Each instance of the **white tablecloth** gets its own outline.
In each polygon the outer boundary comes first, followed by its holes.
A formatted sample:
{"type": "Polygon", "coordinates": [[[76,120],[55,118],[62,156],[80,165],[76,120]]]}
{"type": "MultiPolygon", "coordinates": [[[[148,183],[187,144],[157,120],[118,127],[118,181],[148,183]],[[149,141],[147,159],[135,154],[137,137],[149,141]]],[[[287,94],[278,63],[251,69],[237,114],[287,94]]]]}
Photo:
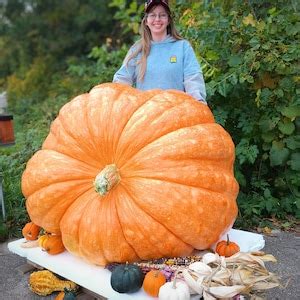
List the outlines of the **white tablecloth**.
{"type": "MultiPolygon", "coordinates": [[[[110,283],[110,278],[111,272],[103,267],[92,265],[85,262],[82,259],[75,257],[66,251],[63,253],[56,255],[50,255],[39,247],[33,248],[23,248],[20,246],[26,239],[20,239],[15,241],[8,243],[8,249],[12,252],[23,257],[59,275],[80,285],[97,294],[113,300],[128,299],[149,300],[154,298],[146,295],[142,289],[135,293],[131,294],[119,294],[112,289],[110,283]]],[[[231,229],[229,232],[230,240],[238,243],[242,252],[258,251],[264,247],[265,243],[263,236],[259,234],[239,230],[231,229]]],[[[226,239],[225,235],[220,239],[226,239]]]]}

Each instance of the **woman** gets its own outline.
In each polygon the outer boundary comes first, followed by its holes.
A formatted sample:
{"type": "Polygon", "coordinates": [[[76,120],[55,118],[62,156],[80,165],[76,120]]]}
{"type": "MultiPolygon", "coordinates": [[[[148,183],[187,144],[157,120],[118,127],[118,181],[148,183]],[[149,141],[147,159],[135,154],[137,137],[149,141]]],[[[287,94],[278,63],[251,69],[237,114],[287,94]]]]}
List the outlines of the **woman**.
{"type": "Polygon", "coordinates": [[[134,44],[129,51],[121,67],[114,76],[113,82],[117,82],[132,85],[141,90],[160,89],[174,89],[184,91],[196,99],[205,103],[206,94],[203,76],[201,69],[191,45],[179,35],[175,28],[167,0],[159,1],[148,0],[145,5],[145,15],[141,23],[141,39],[134,44]]]}

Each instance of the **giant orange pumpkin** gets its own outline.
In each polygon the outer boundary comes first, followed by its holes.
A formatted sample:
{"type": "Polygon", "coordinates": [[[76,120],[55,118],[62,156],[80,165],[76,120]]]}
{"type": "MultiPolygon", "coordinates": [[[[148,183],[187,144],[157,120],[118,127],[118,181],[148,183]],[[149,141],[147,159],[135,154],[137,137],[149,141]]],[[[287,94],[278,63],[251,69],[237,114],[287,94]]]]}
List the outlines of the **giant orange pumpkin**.
{"type": "Polygon", "coordinates": [[[27,199],[26,206],[31,220],[49,232],[61,234],[65,246],[70,252],[96,264],[103,265],[109,262],[122,262],[163,257],[172,257],[192,254],[193,248],[206,249],[216,242],[224,232],[232,226],[237,213],[236,198],[238,191],[238,185],[233,175],[234,145],[230,136],[220,125],[216,124],[209,108],[182,92],[154,90],[143,92],[125,85],[108,83],[96,86],[88,93],[78,96],[64,106],[53,123],[49,134],[40,150],[29,161],[22,177],[22,190],[27,199]]]}

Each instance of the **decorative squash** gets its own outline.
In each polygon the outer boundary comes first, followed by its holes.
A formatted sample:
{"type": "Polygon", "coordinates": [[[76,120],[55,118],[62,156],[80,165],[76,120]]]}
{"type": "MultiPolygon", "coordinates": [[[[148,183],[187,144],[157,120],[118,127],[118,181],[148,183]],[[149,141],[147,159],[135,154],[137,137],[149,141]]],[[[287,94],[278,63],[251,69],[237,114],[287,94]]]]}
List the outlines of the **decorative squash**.
{"type": "Polygon", "coordinates": [[[150,270],[146,275],[143,284],[143,288],[145,292],[153,297],[157,297],[158,296],[160,287],[164,285],[166,283],[166,279],[163,273],[159,270],[150,270]]]}
{"type": "Polygon", "coordinates": [[[190,255],[194,249],[207,249],[217,241],[223,233],[231,227],[237,214],[236,198],[238,191],[238,185],[233,175],[234,145],[230,136],[220,125],[216,124],[208,106],[197,101],[183,92],[172,90],[168,91],[156,90],[143,92],[126,85],[111,83],[95,86],[89,93],[77,97],[62,107],[58,116],[52,124],[50,132],[42,147],[28,162],[22,177],[22,191],[26,198],[26,208],[32,220],[50,233],[61,233],[64,244],[68,251],[93,263],[103,265],[113,262],[121,262],[190,255]]]}
{"type": "Polygon", "coordinates": [[[65,248],[63,244],[61,236],[57,235],[46,235],[46,237],[40,242],[41,246],[48,254],[55,255],[61,253],[65,251],[65,248]]]}
{"type": "Polygon", "coordinates": [[[227,241],[221,241],[217,243],[215,252],[217,253],[221,256],[229,257],[236,253],[240,251],[240,247],[235,243],[230,241],[229,239],[229,235],[227,233],[227,241]]]}
{"type": "Polygon", "coordinates": [[[144,276],[141,270],[138,266],[130,264],[126,264],[124,265],[120,265],[115,268],[112,272],[111,277],[111,285],[114,290],[120,293],[130,293],[138,291],[141,287],[143,283],[144,276]]]}
{"type": "Polygon", "coordinates": [[[188,285],[185,282],[181,281],[177,281],[177,280],[176,276],[172,282],[166,282],[159,290],[159,294],[158,296],[159,300],[189,300],[190,298],[190,293],[188,285]]]}
{"type": "Polygon", "coordinates": [[[38,239],[38,243],[39,247],[44,248],[45,241],[48,239],[49,234],[43,234],[45,235],[41,235],[38,239]]]}
{"type": "Polygon", "coordinates": [[[29,222],[23,227],[22,232],[23,235],[26,240],[32,240],[32,241],[37,239],[41,228],[37,225],[32,222],[29,222]]]}
{"type": "Polygon", "coordinates": [[[66,288],[69,290],[75,290],[77,287],[75,283],[71,281],[58,279],[53,273],[48,270],[44,270],[42,271],[37,271],[30,274],[29,281],[29,286],[31,290],[35,293],[39,295],[44,296],[48,295],[55,291],[62,291],[66,288]]]}

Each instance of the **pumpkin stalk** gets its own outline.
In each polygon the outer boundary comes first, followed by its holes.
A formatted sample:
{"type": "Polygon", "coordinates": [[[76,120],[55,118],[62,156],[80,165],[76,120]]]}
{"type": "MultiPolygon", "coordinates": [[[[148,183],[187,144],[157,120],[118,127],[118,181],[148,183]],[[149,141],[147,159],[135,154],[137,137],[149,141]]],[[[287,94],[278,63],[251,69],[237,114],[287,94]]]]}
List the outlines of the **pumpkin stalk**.
{"type": "Polygon", "coordinates": [[[178,288],[176,286],[177,278],[179,271],[178,269],[175,274],[172,286],[173,290],[174,289],[178,288]]]}
{"type": "Polygon", "coordinates": [[[114,187],[119,183],[121,179],[117,168],[115,164],[111,164],[111,165],[104,166],[106,167],[96,176],[94,183],[95,190],[102,196],[106,194],[114,187]]]}

